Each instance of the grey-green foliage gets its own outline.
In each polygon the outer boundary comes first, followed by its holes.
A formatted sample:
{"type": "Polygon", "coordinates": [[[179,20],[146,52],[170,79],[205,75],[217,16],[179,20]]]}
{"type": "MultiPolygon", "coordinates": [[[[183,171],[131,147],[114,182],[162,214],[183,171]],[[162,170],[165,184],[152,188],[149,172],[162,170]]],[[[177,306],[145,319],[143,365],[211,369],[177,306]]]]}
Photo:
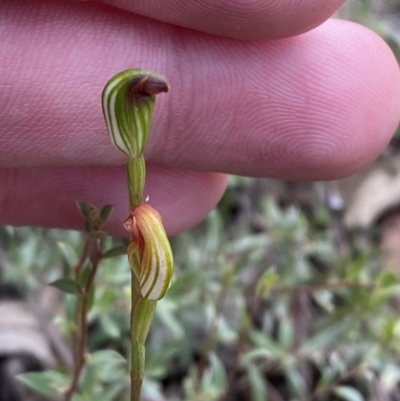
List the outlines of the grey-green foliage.
{"type": "MultiPolygon", "coordinates": [[[[193,377],[193,365],[198,366],[188,355],[217,356],[224,361],[227,378],[234,368],[239,374],[236,391],[245,393],[249,389],[249,398],[255,400],[275,386],[276,376],[284,385],[284,399],[317,400],[369,398],[371,387],[386,369],[392,370],[395,366],[399,323],[396,310],[390,302],[398,291],[397,279],[391,271],[382,268],[376,251],[354,249],[343,255],[339,254],[335,246],[335,233],[331,226],[316,230],[311,220],[293,206],[283,211],[268,197],[261,204],[261,217],[265,219],[266,230],[258,233],[235,234],[235,226],[225,231],[218,211],[213,212],[202,227],[175,240],[178,270],[176,280],[166,301],[160,309],[150,340],[149,363],[155,379],[166,375],[178,367],[190,375],[185,379],[184,394],[175,399],[191,400],[195,391],[197,399],[220,399],[219,387],[210,384],[204,388],[203,382],[193,377]],[[162,369],[155,368],[161,354],[162,369]],[[356,384],[351,390],[345,385],[349,381],[356,384]],[[260,385],[260,376],[264,379],[265,388],[260,385]],[[356,386],[359,380],[363,383],[360,389],[356,386]]],[[[227,380],[225,390],[232,384],[227,380]]]]}
{"type": "MultiPolygon", "coordinates": [[[[365,247],[354,237],[353,245],[340,253],[337,247],[338,233],[329,215],[321,220],[321,213],[314,211],[306,215],[295,206],[280,208],[272,198],[261,193],[254,200],[244,221],[239,210],[236,220],[229,221],[223,218],[231,207],[236,193],[254,185],[253,180],[245,180],[231,186],[219,207],[197,228],[173,239],[176,263],[176,278],[167,296],[160,304],[147,344],[147,369],[143,392],[144,396],[162,399],[163,394],[168,394],[168,400],[184,401],[217,400],[241,397],[254,401],[280,395],[282,399],[308,401],[353,400],[369,400],[378,385],[394,391],[400,380],[400,374],[396,364],[400,337],[400,319],[393,302],[399,291],[398,276],[381,265],[378,251],[373,247],[365,247]]],[[[100,347],[119,349],[123,356],[128,354],[129,330],[129,267],[124,257],[104,259],[98,272],[89,319],[95,328],[89,335],[89,345],[92,355],[82,377],[82,391],[76,400],[85,400],[101,394],[107,401],[127,399],[128,370],[121,357],[109,351],[95,351],[100,347]]],[[[65,240],[60,231],[27,230],[19,231],[2,229],[3,242],[8,243],[6,277],[21,284],[28,277],[26,288],[34,292],[42,281],[52,282],[78,259],[82,239],[78,233],[65,232],[65,240]],[[37,258],[39,244],[47,244],[43,257],[37,258]]],[[[57,320],[67,340],[72,328],[74,295],[60,293],[66,306],[67,314],[57,320]]],[[[54,373],[28,375],[26,380],[34,387],[49,388],[39,384],[47,377],[51,384],[58,375],[54,373]]],[[[104,250],[124,245],[106,237],[104,250]]]]}

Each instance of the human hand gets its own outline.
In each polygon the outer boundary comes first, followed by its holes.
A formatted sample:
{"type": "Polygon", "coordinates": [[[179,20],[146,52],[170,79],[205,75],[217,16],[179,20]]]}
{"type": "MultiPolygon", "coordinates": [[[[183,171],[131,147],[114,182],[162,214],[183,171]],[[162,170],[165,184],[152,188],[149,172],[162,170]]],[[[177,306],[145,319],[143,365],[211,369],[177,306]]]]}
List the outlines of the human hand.
{"type": "Polygon", "coordinates": [[[359,25],[337,20],[326,20],[343,1],[339,0],[260,0],[256,1],[170,0],[108,0],[115,6],[105,5],[99,2],[31,0],[1,0],[0,9],[0,223],[75,228],[82,227],[82,220],[76,211],[75,200],[84,200],[100,207],[109,202],[116,206],[108,231],[113,234],[125,234],[121,223],[128,214],[128,199],[124,167],[125,159],[110,143],[101,111],[100,95],[104,85],[112,75],[127,68],[138,67],[158,71],[170,81],[171,93],[158,96],[153,128],[146,154],[149,163],[147,192],[153,205],[161,212],[170,235],[184,230],[201,220],[218,201],[225,189],[227,173],[297,180],[318,180],[338,178],[348,175],[372,161],[387,144],[400,119],[400,75],[398,66],[389,49],[379,37],[359,25]]]}

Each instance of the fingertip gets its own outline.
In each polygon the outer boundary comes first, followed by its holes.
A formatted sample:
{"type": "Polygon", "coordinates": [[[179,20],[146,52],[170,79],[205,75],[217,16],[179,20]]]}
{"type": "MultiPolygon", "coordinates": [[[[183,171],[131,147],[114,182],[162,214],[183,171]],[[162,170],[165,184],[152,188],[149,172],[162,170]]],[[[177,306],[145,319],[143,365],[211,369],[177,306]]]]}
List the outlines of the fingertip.
{"type": "Polygon", "coordinates": [[[329,18],[340,6],[345,0],[310,0],[306,1],[288,0],[256,0],[252,1],[242,0],[222,0],[217,2],[213,0],[145,0],[141,1],[119,0],[102,0],[107,4],[168,23],[217,35],[235,39],[255,40],[264,39],[276,39],[300,34],[316,27],[329,18]]]}
{"type": "MultiPolygon", "coordinates": [[[[76,206],[76,201],[83,201],[101,209],[106,204],[113,204],[113,212],[104,230],[111,235],[125,237],[129,234],[124,228],[123,223],[129,214],[128,195],[126,184],[125,169],[121,167],[76,167],[74,168],[41,168],[0,170],[0,224],[27,225],[84,230],[84,221],[76,206]]],[[[149,203],[159,211],[162,216],[168,235],[175,235],[199,223],[219,201],[223,194],[227,184],[227,175],[212,173],[199,173],[171,170],[149,165],[147,175],[145,194],[149,196],[149,203]]]]}
{"type": "Polygon", "coordinates": [[[352,174],[368,165],[378,156],[389,142],[399,123],[400,111],[400,79],[398,63],[388,45],[375,33],[357,24],[338,20],[331,20],[315,30],[299,37],[273,44],[268,51],[269,57],[268,70],[262,69],[253,78],[259,88],[242,92],[242,104],[238,118],[232,117],[232,131],[241,131],[240,135],[224,141],[226,155],[248,155],[236,160],[237,173],[294,180],[325,180],[341,178],[352,174]],[[244,115],[253,123],[244,126],[239,117],[244,115]],[[290,59],[298,62],[286,63],[284,68],[278,68],[282,61],[290,59]],[[232,149],[227,149],[229,143],[232,149]]]}
{"type": "Polygon", "coordinates": [[[168,235],[175,235],[187,230],[202,221],[210,211],[219,201],[224,193],[228,183],[228,175],[220,173],[209,173],[187,172],[169,171],[157,166],[151,166],[151,174],[147,188],[147,193],[149,197],[149,203],[157,209],[163,217],[164,222],[168,235]]]}
{"type": "Polygon", "coordinates": [[[332,103],[341,111],[340,104],[347,104],[347,109],[342,116],[337,112],[336,118],[339,123],[340,119],[346,123],[341,132],[336,135],[336,146],[326,161],[327,167],[324,172],[321,168],[321,175],[326,178],[342,178],[350,175],[365,167],[376,159],[390,141],[399,124],[400,118],[400,73],[397,61],[392,51],[382,38],[369,29],[354,23],[342,21],[333,21],[338,30],[343,30],[343,34],[351,40],[350,51],[345,56],[350,60],[344,60],[345,65],[350,66],[346,79],[340,80],[332,73],[333,77],[340,87],[336,88],[332,103]]]}

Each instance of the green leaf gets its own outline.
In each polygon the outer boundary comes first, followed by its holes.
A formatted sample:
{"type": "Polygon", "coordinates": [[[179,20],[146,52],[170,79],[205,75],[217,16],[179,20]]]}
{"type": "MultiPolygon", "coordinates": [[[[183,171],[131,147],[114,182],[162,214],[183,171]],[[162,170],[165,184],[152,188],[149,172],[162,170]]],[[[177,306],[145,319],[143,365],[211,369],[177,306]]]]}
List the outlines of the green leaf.
{"type": "Polygon", "coordinates": [[[123,245],[121,245],[110,249],[111,250],[106,251],[102,256],[103,259],[111,258],[119,256],[126,255],[127,253],[127,246],[123,245]]]}
{"type": "Polygon", "coordinates": [[[316,352],[322,349],[327,349],[331,348],[335,346],[342,341],[344,337],[348,336],[354,326],[356,322],[354,318],[349,316],[350,317],[344,318],[340,321],[335,322],[317,332],[314,336],[310,337],[301,347],[301,352],[306,353],[311,353],[316,352]]]}
{"type": "Polygon", "coordinates": [[[278,335],[279,343],[283,349],[287,350],[288,352],[292,348],[295,337],[295,330],[289,317],[285,318],[281,318],[278,327],[278,335]]]}
{"type": "Polygon", "coordinates": [[[185,335],[185,330],[181,322],[177,318],[175,314],[176,310],[176,303],[172,302],[165,298],[164,302],[159,303],[156,310],[156,315],[168,330],[173,338],[178,339],[183,339],[185,335]]]}
{"type": "Polygon", "coordinates": [[[269,359],[269,360],[273,361],[273,354],[268,350],[264,348],[253,348],[244,354],[241,358],[241,364],[246,365],[253,361],[254,360],[259,360],[261,361],[269,359]]]}
{"type": "Polygon", "coordinates": [[[247,368],[251,394],[251,401],[268,401],[267,390],[266,386],[265,379],[258,368],[253,364],[249,364],[247,368]]]}
{"type": "Polygon", "coordinates": [[[95,299],[96,287],[94,283],[93,283],[89,291],[88,298],[88,310],[89,312],[92,308],[94,304],[95,299]]]}
{"type": "Polygon", "coordinates": [[[62,278],[48,284],[49,285],[54,287],[65,293],[77,295],[82,293],[82,289],[80,285],[75,281],[73,279],[67,278],[62,278]]]}
{"type": "Polygon", "coordinates": [[[81,373],[80,380],[81,384],[80,386],[79,393],[83,399],[90,400],[94,399],[95,388],[96,388],[98,383],[100,382],[98,378],[98,374],[96,366],[93,364],[85,364],[85,365],[81,373]]]}
{"type": "MultiPolygon", "coordinates": [[[[91,371],[95,378],[97,383],[121,384],[125,381],[129,366],[126,360],[119,354],[115,351],[111,350],[103,350],[101,351],[97,351],[90,355],[86,365],[86,369],[89,373],[91,371]]],[[[94,386],[95,391],[97,392],[98,386],[94,386]]],[[[90,400],[98,398],[91,396],[90,400]]],[[[90,387],[88,387],[89,391],[90,387]]]]}
{"type": "Polygon", "coordinates": [[[361,274],[364,270],[367,265],[368,261],[368,256],[367,254],[363,254],[358,257],[358,258],[350,267],[347,272],[347,280],[351,281],[355,281],[359,279],[361,274]]]}
{"type": "Polygon", "coordinates": [[[92,269],[92,267],[90,264],[86,264],[83,268],[79,278],[79,285],[83,287],[86,285],[92,269]]]}
{"type": "Polygon", "coordinates": [[[89,215],[90,205],[83,201],[79,201],[77,202],[76,203],[77,207],[81,215],[86,219],[90,218],[89,217],[89,215]]]}
{"type": "Polygon", "coordinates": [[[114,207],[111,205],[105,205],[101,210],[99,218],[99,219],[102,225],[103,224],[107,222],[112,212],[114,207]]]}
{"type": "Polygon", "coordinates": [[[221,316],[220,317],[217,322],[217,336],[219,341],[223,344],[233,343],[233,342],[237,340],[238,336],[238,333],[234,329],[230,327],[225,317],[221,316]]]}
{"type": "Polygon", "coordinates": [[[226,389],[227,383],[227,377],[225,368],[222,362],[215,353],[211,353],[209,357],[210,367],[210,384],[214,389],[214,391],[220,394],[224,393],[226,389]]]}
{"type": "Polygon", "coordinates": [[[391,271],[387,270],[383,270],[379,275],[376,281],[377,281],[377,287],[383,288],[387,288],[396,284],[397,283],[397,279],[395,273],[391,271]]]}
{"type": "Polygon", "coordinates": [[[110,337],[115,339],[120,338],[121,334],[121,331],[119,326],[107,315],[103,315],[100,321],[103,329],[106,334],[110,337]]]}
{"type": "Polygon", "coordinates": [[[273,286],[277,281],[279,277],[278,276],[274,267],[271,267],[266,270],[258,281],[256,287],[256,296],[260,297],[264,297],[268,295],[273,287],[273,286]]]}
{"type": "Polygon", "coordinates": [[[313,298],[316,303],[328,313],[332,313],[335,309],[335,300],[334,296],[332,292],[327,290],[322,290],[318,291],[314,291],[313,298]]]}
{"type": "Polygon", "coordinates": [[[338,397],[346,401],[365,401],[365,399],[361,393],[359,391],[352,387],[343,385],[344,386],[339,386],[335,388],[333,392],[338,397]]]}
{"type": "Polygon", "coordinates": [[[101,393],[96,394],[95,398],[93,398],[97,401],[111,401],[115,400],[117,395],[121,392],[123,384],[116,384],[112,386],[111,386],[107,389],[102,391],[101,393]]]}
{"type": "Polygon", "coordinates": [[[274,357],[279,358],[283,357],[287,351],[282,347],[282,345],[272,339],[268,336],[261,332],[253,329],[250,329],[248,333],[249,337],[253,343],[255,347],[260,348],[264,348],[266,352],[270,352],[274,357]]]}
{"type": "Polygon", "coordinates": [[[284,374],[287,382],[289,386],[296,398],[297,399],[305,400],[307,397],[306,385],[305,384],[304,379],[300,373],[296,368],[290,368],[286,369],[285,368],[284,374]]]}
{"type": "Polygon", "coordinates": [[[392,285],[375,288],[370,297],[370,304],[376,308],[380,307],[383,303],[387,302],[391,299],[400,294],[400,284],[394,284],[396,285],[392,285]]]}
{"type": "Polygon", "coordinates": [[[78,262],[78,257],[75,251],[72,247],[72,246],[65,242],[59,241],[58,240],[57,245],[64,259],[68,265],[70,267],[75,266],[78,262]]]}
{"type": "Polygon", "coordinates": [[[225,368],[221,360],[213,352],[209,356],[209,366],[205,369],[201,378],[200,382],[195,370],[191,368],[190,376],[186,378],[183,386],[186,394],[186,399],[191,400],[206,400],[215,401],[220,399],[226,391],[227,385],[227,377],[225,368]]]}
{"type": "Polygon", "coordinates": [[[38,372],[33,372],[27,373],[17,376],[19,380],[33,390],[39,393],[49,397],[56,397],[63,393],[67,387],[70,383],[70,378],[67,376],[56,371],[48,370],[50,371],[38,372]]]}

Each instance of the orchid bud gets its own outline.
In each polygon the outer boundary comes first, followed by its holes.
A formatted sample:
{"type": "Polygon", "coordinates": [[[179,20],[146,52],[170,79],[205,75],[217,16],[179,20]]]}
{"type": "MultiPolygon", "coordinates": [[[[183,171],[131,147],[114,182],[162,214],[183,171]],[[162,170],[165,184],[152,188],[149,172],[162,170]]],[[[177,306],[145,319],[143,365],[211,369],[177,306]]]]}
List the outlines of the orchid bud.
{"type": "Polygon", "coordinates": [[[132,234],[128,248],[128,256],[131,267],[139,283],[141,294],[144,299],[157,300],[163,298],[171,284],[173,273],[173,260],[172,251],[162,221],[161,215],[153,208],[147,204],[141,204],[132,210],[131,215],[124,221],[124,227],[132,234]]]}
{"type": "Polygon", "coordinates": [[[115,146],[131,158],[136,158],[141,155],[147,142],[150,131],[155,102],[155,95],[169,90],[169,86],[165,78],[158,74],[140,69],[131,69],[122,72],[114,76],[106,85],[102,94],[102,102],[103,112],[108,130],[112,141],[115,146]]]}

